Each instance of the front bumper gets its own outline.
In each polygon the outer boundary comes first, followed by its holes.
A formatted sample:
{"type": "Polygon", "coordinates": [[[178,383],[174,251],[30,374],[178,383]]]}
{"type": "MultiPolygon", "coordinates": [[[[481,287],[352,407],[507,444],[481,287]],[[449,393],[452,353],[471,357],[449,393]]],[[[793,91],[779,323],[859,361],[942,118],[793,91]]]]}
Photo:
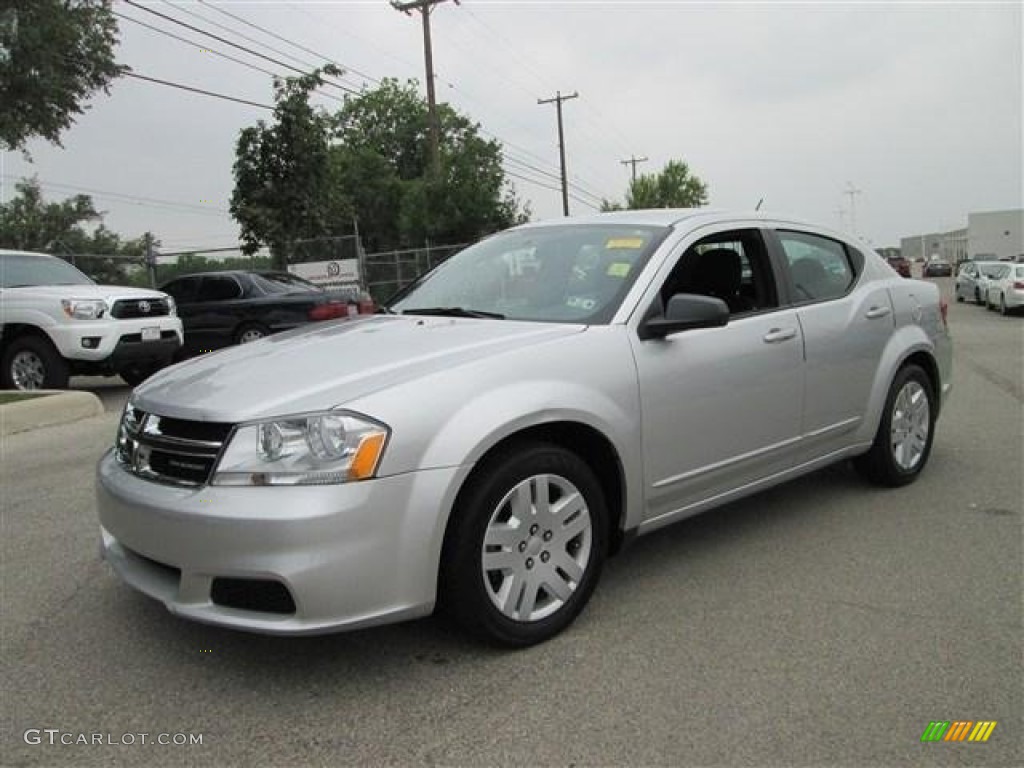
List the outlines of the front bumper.
{"type": "Polygon", "coordinates": [[[62,356],[73,363],[114,368],[127,363],[170,359],[174,352],[182,345],[184,337],[180,317],[162,316],[146,319],[116,319],[76,322],[46,328],[48,334],[62,356]],[[143,341],[143,334],[151,335],[158,332],[160,336],[143,341]]]}
{"type": "Polygon", "coordinates": [[[97,465],[97,501],[101,526],[101,554],[127,584],[163,602],[172,613],[203,622],[269,634],[313,634],[380,624],[426,615],[433,610],[444,525],[462,472],[459,468],[432,469],[352,484],[326,486],[181,488],[143,480],[123,470],[108,451],[97,465]],[[294,602],[294,611],[283,613],[224,605],[214,585],[227,580],[282,584],[294,602]]]}

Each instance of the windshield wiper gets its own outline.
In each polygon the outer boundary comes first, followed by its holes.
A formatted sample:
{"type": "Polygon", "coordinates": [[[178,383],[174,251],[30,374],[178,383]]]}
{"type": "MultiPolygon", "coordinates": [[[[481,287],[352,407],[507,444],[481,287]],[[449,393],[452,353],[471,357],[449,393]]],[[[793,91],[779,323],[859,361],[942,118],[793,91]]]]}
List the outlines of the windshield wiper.
{"type": "Polygon", "coordinates": [[[400,313],[407,315],[421,315],[455,317],[474,318],[505,319],[505,315],[497,313],[454,306],[455,307],[438,307],[416,308],[404,310],[400,313]]]}

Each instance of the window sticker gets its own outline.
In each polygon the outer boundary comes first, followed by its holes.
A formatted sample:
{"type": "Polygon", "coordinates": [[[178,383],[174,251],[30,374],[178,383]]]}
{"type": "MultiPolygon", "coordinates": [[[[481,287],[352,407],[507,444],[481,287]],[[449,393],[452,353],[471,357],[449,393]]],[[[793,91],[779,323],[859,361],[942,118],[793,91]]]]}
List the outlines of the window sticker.
{"type": "Polygon", "coordinates": [[[621,238],[612,238],[606,241],[605,248],[609,250],[614,249],[641,249],[644,245],[644,239],[639,237],[625,237],[621,238]]]}
{"type": "Polygon", "coordinates": [[[609,264],[607,270],[607,275],[613,277],[626,278],[631,270],[631,264],[626,262],[614,262],[609,264]]]}

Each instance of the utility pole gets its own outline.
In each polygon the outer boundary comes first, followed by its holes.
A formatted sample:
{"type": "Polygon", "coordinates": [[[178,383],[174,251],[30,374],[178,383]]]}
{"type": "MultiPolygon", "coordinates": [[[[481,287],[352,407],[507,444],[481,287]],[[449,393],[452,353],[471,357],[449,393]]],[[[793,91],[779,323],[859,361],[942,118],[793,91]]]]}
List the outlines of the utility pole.
{"type": "Polygon", "coordinates": [[[847,187],[843,192],[850,197],[850,213],[851,231],[853,235],[857,235],[856,227],[855,196],[861,194],[862,190],[855,188],[851,182],[847,182],[847,187]]]}
{"type": "MultiPolygon", "coordinates": [[[[440,178],[439,125],[436,107],[435,89],[430,26],[430,14],[434,6],[446,1],[444,0],[412,0],[408,2],[400,2],[396,0],[392,0],[391,5],[397,10],[411,16],[412,10],[418,10],[422,16],[427,94],[428,99],[429,145],[430,171],[435,179],[440,178]]],[[[460,0],[453,0],[457,6],[460,0]]]]}
{"type": "Polygon", "coordinates": [[[638,163],[646,162],[650,159],[645,156],[639,158],[631,155],[631,159],[620,160],[620,163],[624,165],[632,165],[632,181],[636,182],[636,167],[638,163]]]}
{"type": "Polygon", "coordinates": [[[152,234],[147,231],[144,236],[145,256],[150,283],[152,288],[156,288],[157,284],[156,265],[156,255],[154,247],[154,239],[152,234]]]}
{"type": "Polygon", "coordinates": [[[577,92],[564,96],[558,91],[556,91],[556,96],[548,99],[538,99],[538,105],[555,103],[557,111],[559,145],[561,174],[561,179],[563,206],[563,216],[569,216],[568,195],[568,188],[566,166],[565,149],[562,114],[562,102],[579,97],[577,92]]]}
{"type": "Polygon", "coordinates": [[[846,212],[844,208],[840,207],[834,211],[837,215],[839,220],[839,225],[840,229],[845,229],[845,218],[846,212]]]}

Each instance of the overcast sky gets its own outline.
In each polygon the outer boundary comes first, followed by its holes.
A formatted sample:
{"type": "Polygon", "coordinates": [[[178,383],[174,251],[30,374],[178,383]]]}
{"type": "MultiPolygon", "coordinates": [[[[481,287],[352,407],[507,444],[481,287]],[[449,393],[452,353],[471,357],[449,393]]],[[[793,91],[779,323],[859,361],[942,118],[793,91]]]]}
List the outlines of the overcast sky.
{"type": "MultiPolygon", "coordinates": [[[[817,3],[553,2],[466,0],[439,4],[431,16],[438,95],[505,144],[508,171],[543,183],[514,179],[517,194],[530,204],[535,220],[561,216],[555,108],[536,100],[578,91],[563,107],[573,213],[591,212],[601,197],[622,200],[630,171],[620,160],[646,155],[639,172],[659,171],[670,159],[683,159],[708,185],[712,206],[751,209],[763,198],[763,210],[792,214],[849,230],[855,223],[856,233],[876,246],[898,244],[900,236],[965,227],[968,212],[1021,208],[1022,202],[1022,47],[1022,3],[817,3]]],[[[9,200],[17,177],[37,175],[48,198],[59,199],[83,191],[93,195],[110,228],[129,238],[151,229],[167,251],[235,245],[237,230],[227,212],[236,137],[241,129],[269,116],[268,111],[124,77],[90,102],[90,110],[64,135],[64,149],[32,141],[30,164],[18,153],[3,153],[0,195],[9,200]]],[[[395,11],[385,0],[147,3],[147,7],[299,67],[324,60],[218,12],[218,7],[337,62],[349,71],[343,81],[355,91],[384,77],[424,81],[421,20],[395,11]],[[245,41],[215,23],[259,41],[245,41]]],[[[117,0],[115,11],[201,44],[195,47],[122,19],[118,59],[138,73],[265,104],[272,103],[271,76],[214,55],[217,50],[285,75],[287,71],[117,0]]],[[[329,109],[339,103],[317,97],[329,109]]]]}

